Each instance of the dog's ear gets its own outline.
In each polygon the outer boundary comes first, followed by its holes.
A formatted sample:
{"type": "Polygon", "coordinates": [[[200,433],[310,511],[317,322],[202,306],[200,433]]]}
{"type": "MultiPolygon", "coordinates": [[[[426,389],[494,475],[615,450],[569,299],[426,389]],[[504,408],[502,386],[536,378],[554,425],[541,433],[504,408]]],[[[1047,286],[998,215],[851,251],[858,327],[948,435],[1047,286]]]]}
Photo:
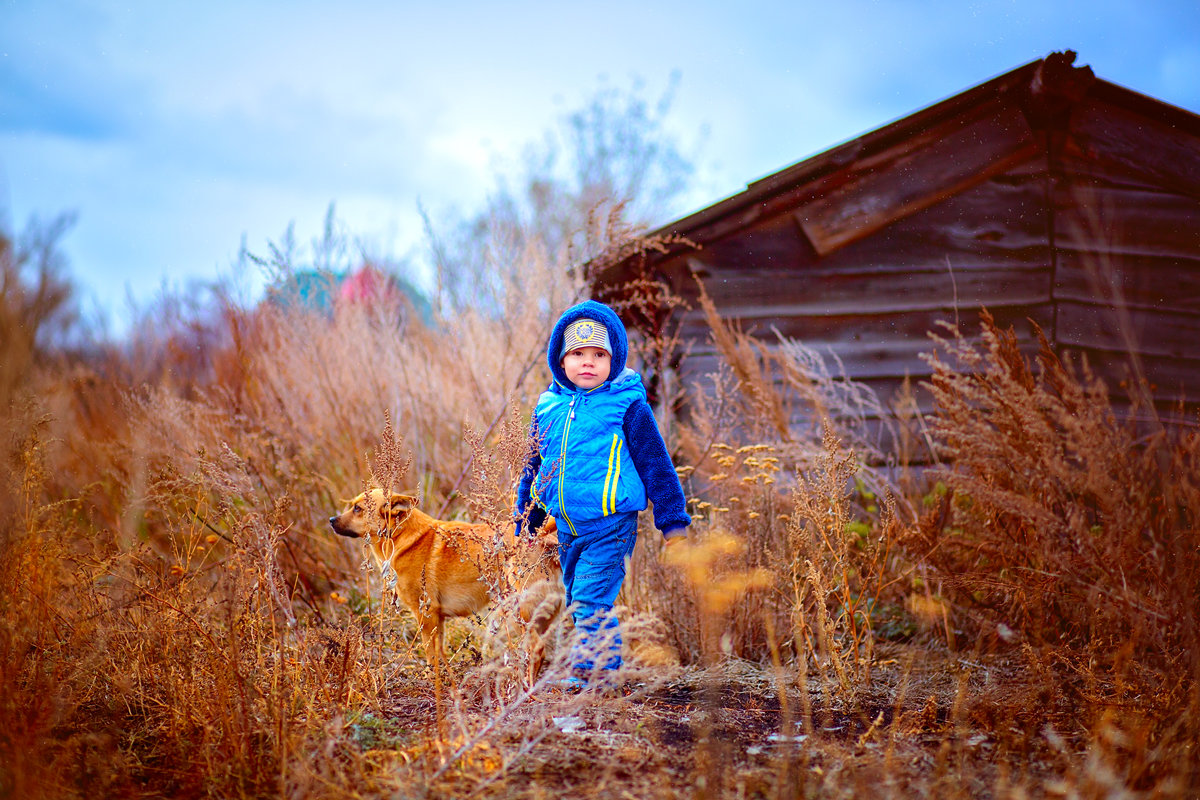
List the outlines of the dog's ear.
{"type": "Polygon", "coordinates": [[[388,504],[383,511],[385,516],[393,518],[406,515],[413,509],[417,507],[417,499],[408,495],[393,492],[390,496],[388,504]]]}

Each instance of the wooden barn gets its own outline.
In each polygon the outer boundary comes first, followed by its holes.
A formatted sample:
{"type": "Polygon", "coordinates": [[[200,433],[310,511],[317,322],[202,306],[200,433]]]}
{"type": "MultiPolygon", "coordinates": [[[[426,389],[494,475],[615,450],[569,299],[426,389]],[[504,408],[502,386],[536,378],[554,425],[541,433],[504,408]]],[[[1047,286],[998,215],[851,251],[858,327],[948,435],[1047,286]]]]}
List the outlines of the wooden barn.
{"type": "Polygon", "coordinates": [[[1200,401],[1200,117],[1095,77],[1090,67],[1074,67],[1075,54],[1067,51],[1033,62],[748,185],[745,191],[659,229],[655,234],[685,237],[689,243],[623,260],[598,275],[598,292],[617,292],[631,277],[650,274],[692,305],[682,318],[682,334],[692,350],[681,366],[685,383],[713,371],[715,356],[698,298],[698,277],[721,315],[771,345],[780,333],[841,361],[847,375],[870,386],[886,401],[907,375],[917,383],[931,372],[919,355],[932,349],[927,334],[938,320],[960,319],[964,332],[977,331],[981,306],[1034,347],[1029,320],[1039,325],[1056,348],[1085,354],[1119,406],[1132,351],[1152,385],[1161,411],[1168,414],[1181,397],[1200,401]]]}

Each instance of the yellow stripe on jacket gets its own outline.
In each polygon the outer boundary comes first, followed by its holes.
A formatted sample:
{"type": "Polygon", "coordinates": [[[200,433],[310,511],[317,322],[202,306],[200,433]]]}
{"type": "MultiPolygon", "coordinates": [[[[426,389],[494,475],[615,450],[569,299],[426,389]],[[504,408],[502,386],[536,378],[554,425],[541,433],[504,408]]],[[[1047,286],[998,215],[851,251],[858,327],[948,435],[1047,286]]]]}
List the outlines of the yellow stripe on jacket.
{"type": "Polygon", "coordinates": [[[618,451],[619,441],[618,435],[614,433],[608,460],[608,468],[602,495],[602,514],[605,516],[615,512],[615,498],[610,512],[609,503],[610,485],[615,495],[616,483],[614,480],[614,454],[617,454],[617,468],[619,476],[619,463],[620,463],[618,451]]]}

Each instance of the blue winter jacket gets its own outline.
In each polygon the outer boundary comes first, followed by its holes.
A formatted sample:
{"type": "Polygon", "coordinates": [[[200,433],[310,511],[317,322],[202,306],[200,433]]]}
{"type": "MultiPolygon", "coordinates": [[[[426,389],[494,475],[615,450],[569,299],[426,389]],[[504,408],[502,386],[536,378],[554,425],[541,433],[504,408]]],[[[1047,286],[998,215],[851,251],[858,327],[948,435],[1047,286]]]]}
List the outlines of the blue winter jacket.
{"type": "Polygon", "coordinates": [[[547,513],[556,518],[560,532],[577,534],[580,528],[591,528],[602,518],[646,509],[648,497],[654,504],[655,525],[666,535],[672,535],[690,524],[682,488],[651,410],[640,376],[626,366],[628,348],[625,327],[612,309],[596,301],[586,301],[566,310],[555,326],[548,343],[547,358],[554,381],[541,396],[534,413],[531,432],[538,446],[522,475],[518,490],[516,513],[519,523],[528,511],[530,526],[537,527],[547,513]],[[581,390],[568,380],[559,359],[566,328],[581,317],[601,321],[608,330],[612,356],[609,380],[592,390],[581,390]]]}

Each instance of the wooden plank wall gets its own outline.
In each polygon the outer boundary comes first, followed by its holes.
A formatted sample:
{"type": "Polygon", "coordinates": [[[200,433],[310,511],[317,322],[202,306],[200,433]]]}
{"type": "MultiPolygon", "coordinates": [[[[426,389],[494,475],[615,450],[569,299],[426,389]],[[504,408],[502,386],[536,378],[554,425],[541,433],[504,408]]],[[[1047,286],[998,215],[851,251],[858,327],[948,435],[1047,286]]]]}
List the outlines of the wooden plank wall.
{"type": "MultiPolygon", "coordinates": [[[[683,315],[681,332],[692,348],[681,375],[686,384],[702,382],[719,364],[698,301],[697,277],[724,317],[773,348],[779,337],[793,338],[818,351],[836,375],[838,360],[847,374],[870,387],[885,404],[907,376],[917,383],[931,374],[921,355],[934,347],[927,334],[941,321],[958,322],[967,334],[977,333],[979,308],[985,304],[1003,326],[1013,325],[1025,340],[1032,342],[1030,318],[1047,328],[1053,323],[1050,263],[1045,214],[1045,161],[1039,158],[1003,173],[820,258],[791,215],[774,216],[735,236],[663,265],[673,287],[694,309],[683,315]]],[[[932,411],[932,397],[920,390],[916,398],[924,411],[932,411]]],[[[796,420],[803,423],[804,409],[799,407],[796,420]]]]}
{"type": "MultiPolygon", "coordinates": [[[[1036,349],[1033,325],[1039,325],[1060,351],[1077,362],[1082,356],[1106,382],[1118,410],[1130,402],[1127,378],[1133,363],[1151,381],[1159,413],[1166,413],[1185,396],[1193,405],[1183,411],[1195,423],[1200,397],[1200,153],[1191,137],[1158,126],[1146,134],[1147,119],[1096,102],[1077,113],[1065,151],[1052,162],[1039,153],[985,175],[982,181],[861,236],[820,229],[829,240],[814,241],[811,207],[837,209],[837,197],[806,201],[807,207],[750,207],[739,215],[750,227],[735,226],[698,251],[675,254],[658,268],[693,309],[682,314],[682,335],[692,349],[679,374],[685,385],[706,390],[707,377],[719,364],[698,299],[698,278],[722,315],[773,349],[781,336],[799,341],[823,355],[831,373],[840,368],[887,403],[907,377],[917,386],[931,374],[922,356],[934,347],[927,334],[942,321],[956,321],[967,336],[978,334],[978,310],[985,305],[1003,327],[1013,326],[1031,355],[1036,349]]],[[[791,408],[796,426],[810,423],[803,402],[791,408]]],[[[886,190],[884,172],[868,176],[872,192],[886,190]]],[[[915,396],[923,412],[932,411],[930,393],[920,389],[915,396]]],[[[914,175],[897,173],[909,192],[914,175]]],[[[1004,152],[1022,152],[1023,140],[1004,152]]],[[[853,180],[845,191],[863,191],[853,180]]]]}
{"type": "Polygon", "coordinates": [[[1095,103],[1080,112],[1071,129],[1084,152],[1064,159],[1055,176],[1056,258],[1054,297],[1058,311],[1055,341],[1060,348],[1086,355],[1090,366],[1104,378],[1115,400],[1128,400],[1126,380],[1131,369],[1141,369],[1152,386],[1160,413],[1168,413],[1181,398],[1200,404],[1200,190],[1200,152],[1192,139],[1190,152],[1179,143],[1179,133],[1154,129],[1148,146],[1147,119],[1095,103]]]}

